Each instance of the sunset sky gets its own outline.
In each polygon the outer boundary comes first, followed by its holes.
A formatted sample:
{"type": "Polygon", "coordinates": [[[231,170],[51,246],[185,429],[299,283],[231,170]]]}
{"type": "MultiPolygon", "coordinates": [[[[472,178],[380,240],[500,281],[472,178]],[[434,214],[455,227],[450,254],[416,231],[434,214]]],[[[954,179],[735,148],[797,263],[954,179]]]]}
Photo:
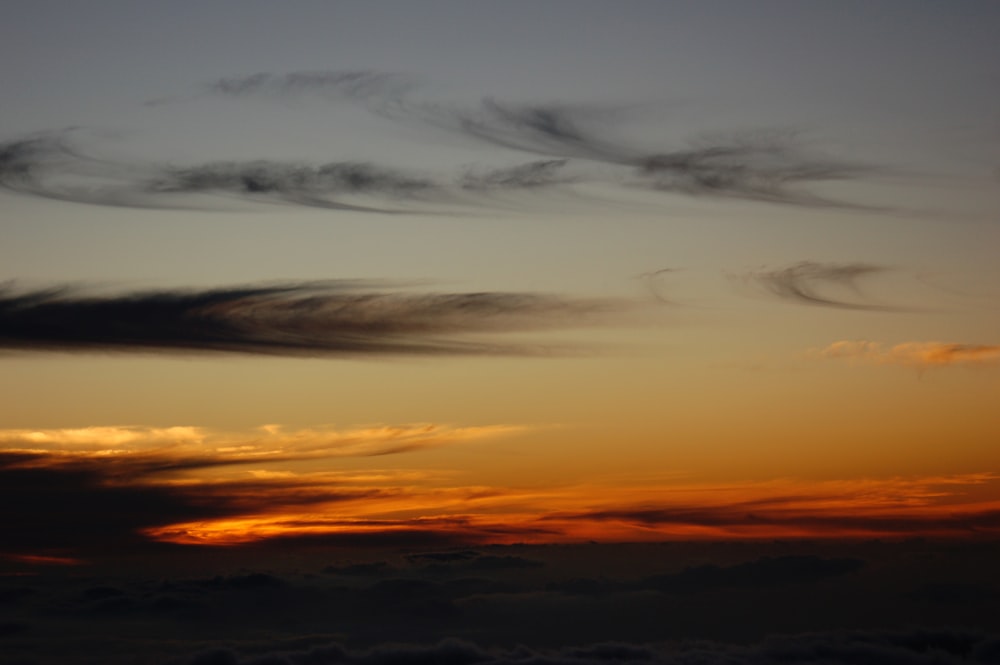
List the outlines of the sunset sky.
{"type": "Polygon", "coordinates": [[[4,86],[0,150],[0,487],[4,508],[0,565],[10,576],[101,565],[130,551],[151,561],[166,548],[189,557],[330,547],[328,561],[368,561],[367,548],[433,549],[628,543],[923,538],[988,542],[1000,533],[1000,4],[984,1],[790,2],[174,2],[13,0],[0,27],[0,78],[4,86]]]}

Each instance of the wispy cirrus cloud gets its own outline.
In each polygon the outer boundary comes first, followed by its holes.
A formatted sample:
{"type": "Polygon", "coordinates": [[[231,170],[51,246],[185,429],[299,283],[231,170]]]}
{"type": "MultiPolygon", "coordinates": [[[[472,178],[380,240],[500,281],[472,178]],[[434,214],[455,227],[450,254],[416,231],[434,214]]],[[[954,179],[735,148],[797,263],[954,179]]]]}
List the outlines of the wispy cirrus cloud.
{"type": "Polygon", "coordinates": [[[921,342],[912,341],[889,346],[881,343],[864,340],[846,340],[834,342],[818,352],[822,358],[843,359],[877,365],[896,365],[920,368],[928,368],[952,366],[991,366],[1000,365],[1000,345],[949,343],[935,341],[921,342]]]}
{"type": "Polygon", "coordinates": [[[627,309],[623,302],[564,298],[544,294],[489,292],[467,293],[419,293],[365,289],[354,281],[237,287],[199,290],[165,290],[106,295],[88,294],[80,288],[60,288],[30,291],[0,290],[0,349],[24,351],[47,350],[182,353],[239,353],[296,356],[379,355],[537,354],[540,348],[472,337],[477,335],[564,328],[597,323],[610,313],[627,309]]]}
{"type": "Polygon", "coordinates": [[[206,86],[209,93],[234,98],[262,97],[281,98],[308,96],[359,102],[374,114],[393,121],[432,128],[491,146],[558,159],[580,160],[629,169],[632,184],[654,190],[697,196],[741,199],[802,206],[875,208],[827,198],[802,188],[807,185],[862,177],[877,171],[873,167],[808,152],[790,132],[737,133],[697,140],[690,147],[651,151],[634,147],[615,137],[609,126],[621,109],[608,106],[564,103],[518,104],[486,98],[474,105],[421,101],[411,96],[416,82],[405,75],[371,71],[301,71],[281,74],[265,73],[219,79],[206,86]]]}
{"type": "Polygon", "coordinates": [[[166,165],[153,162],[115,161],[92,156],[75,144],[68,131],[49,132],[0,144],[0,187],[15,193],[69,202],[104,206],[161,209],[208,208],[203,197],[210,196],[233,198],[252,203],[284,204],[333,210],[387,214],[429,211],[428,205],[489,205],[483,194],[557,188],[571,184],[577,178],[563,174],[566,160],[539,160],[513,166],[467,168],[452,176],[435,173],[416,173],[360,161],[334,161],[318,164],[267,159],[236,161],[217,161],[187,166],[166,165]]]}
{"type": "Polygon", "coordinates": [[[866,277],[887,272],[887,267],[864,263],[841,263],[802,261],[785,267],[752,271],[731,278],[737,283],[793,303],[846,309],[863,310],[892,311],[893,307],[873,302],[861,289],[860,282],[866,277]]]}
{"type": "Polygon", "coordinates": [[[360,71],[265,73],[219,79],[206,86],[203,93],[239,99],[312,97],[358,103],[379,117],[474,140],[479,145],[543,157],[519,165],[465,167],[456,174],[409,170],[357,160],[314,163],[268,159],[237,161],[222,159],[184,166],[161,164],[157,159],[116,161],[93,156],[70,141],[71,130],[44,133],[0,143],[0,187],[21,194],[86,204],[143,208],[208,208],[196,195],[222,195],[260,203],[281,203],[337,210],[377,213],[428,212],[427,205],[491,205],[485,192],[520,192],[567,188],[581,182],[593,182],[693,196],[756,201],[812,207],[876,208],[832,199],[810,190],[809,185],[864,177],[876,171],[874,167],[829,157],[807,148],[792,132],[734,132],[696,139],[685,146],[663,149],[638,148],[617,137],[614,124],[622,114],[620,108],[590,104],[517,104],[486,98],[474,105],[424,101],[413,98],[414,78],[400,74],[360,71]]]}
{"type": "Polygon", "coordinates": [[[134,184],[153,175],[153,170],[146,165],[117,163],[91,156],[80,150],[70,139],[71,130],[37,134],[27,137],[0,143],[0,188],[15,193],[69,202],[120,207],[153,208],[171,207],[168,202],[149,197],[142,187],[134,184]]]}
{"type": "Polygon", "coordinates": [[[342,98],[368,100],[379,98],[394,99],[415,85],[417,80],[406,74],[365,70],[339,70],[335,71],[299,71],[285,74],[259,73],[249,76],[220,78],[206,86],[209,92],[233,97],[271,95],[279,98],[305,93],[332,98],[342,98]]]}

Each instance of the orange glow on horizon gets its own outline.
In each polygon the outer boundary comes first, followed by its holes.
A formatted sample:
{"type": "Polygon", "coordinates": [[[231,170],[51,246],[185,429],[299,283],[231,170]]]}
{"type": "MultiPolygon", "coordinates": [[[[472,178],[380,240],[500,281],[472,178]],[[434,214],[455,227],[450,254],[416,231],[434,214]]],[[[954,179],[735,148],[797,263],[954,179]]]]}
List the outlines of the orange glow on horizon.
{"type": "MultiPolygon", "coordinates": [[[[971,474],[966,476],[831,482],[806,484],[787,481],[725,486],[655,487],[579,487],[532,493],[500,488],[485,492],[483,488],[408,488],[392,496],[314,506],[307,512],[291,506],[233,518],[176,523],[144,529],[143,534],[155,540],[188,545],[236,545],[283,538],[357,536],[431,531],[459,542],[519,543],[624,542],[682,540],[802,539],[927,537],[964,538],[1000,535],[1000,497],[972,501],[965,496],[969,487],[1000,484],[994,474],[971,474]]],[[[276,490],[273,499],[280,502],[281,490],[276,490]]]]}

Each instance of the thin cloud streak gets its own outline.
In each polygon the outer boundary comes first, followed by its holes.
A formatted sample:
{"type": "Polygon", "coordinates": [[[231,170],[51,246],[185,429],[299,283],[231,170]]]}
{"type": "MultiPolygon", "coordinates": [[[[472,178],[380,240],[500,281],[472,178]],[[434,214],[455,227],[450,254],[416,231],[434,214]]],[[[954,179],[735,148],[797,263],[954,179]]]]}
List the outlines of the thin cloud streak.
{"type": "Polygon", "coordinates": [[[143,186],[146,191],[155,194],[223,193],[249,198],[273,199],[277,201],[305,206],[362,212],[395,213],[404,211],[338,201],[336,197],[356,195],[374,197],[388,201],[399,201],[429,197],[440,190],[440,186],[431,181],[363,163],[335,162],[316,166],[260,160],[248,162],[221,162],[186,168],[172,169],[143,186]]]}
{"type": "Polygon", "coordinates": [[[949,343],[935,341],[923,342],[906,342],[890,346],[881,343],[864,340],[845,340],[834,342],[818,352],[822,358],[843,359],[875,365],[895,365],[925,369],[930,368],[954,366],[1000,366],[1000,345],[949,343]]]}
{"type": "Polygon", "coordinates": [[[513,343],[469,340],[467,335],[567,328],[598,323],[610,313],[625,311],[624,303],[607,300],[569,299],[530,293],[422,293],[366,291],[349,281],[197,290],[154,291],[98,296],[70,288],[16,292],[9,288],[0,290],[0,349],[23,351],[95,351],[184,353],[237,353],[294,356],[379,355],[529,355],[541,349],[513,343]]]}
{"type": "Polygon", "coordinates": [[[787,481],[729,486],[681,488],[667,496],[653,494],[642,500],[579,511],[566,510],[554,511],[540,518],[540,522],[568,533],[624,540],[700,539],[809,538],[853,538],[926,536],[963,538],[990,537],[1000,534],[1000,499],[973,500],[964,496],[974,486],[997,488],[998,477],[990,472],[952,476],[845,480],[806,484],[787,481]]]}
{"type": "Polygon", "coordinates": [[[799,304],[857,310],[894,311],[892,307],[871,302],[858,283],[866,277],[888,271],[886,267],[863,263],[828,263],[809,261],[803,261],[781,268],[752,271],[736,278],[740,283],[754,287],[780,299],[799,304]]]}
{"type": "Polygon", "coordinates": [[[279,425],[264,425],[247,432],[230,432],[190,426],[159,428],[132,426],[106,426],[53,429],[0,429],[0,444],[5,452],[32,455],[50,455],[47,460],[53,463],[64,455],[68,460],[105,459],[108,465],[127,464],[130,458],[143,460],[156,457],[173,458],[188,457],[188,470],[197,469],[198,460],[205,460],[206,466],[263,463],[349,456],[378,456],[418,450],[516,433],[525,430],[523,426],[499,425],[457,427],[436,423],[419,423],[403,425],[375,425],[351,428],[319,427],[289,430],[279,425]]]}

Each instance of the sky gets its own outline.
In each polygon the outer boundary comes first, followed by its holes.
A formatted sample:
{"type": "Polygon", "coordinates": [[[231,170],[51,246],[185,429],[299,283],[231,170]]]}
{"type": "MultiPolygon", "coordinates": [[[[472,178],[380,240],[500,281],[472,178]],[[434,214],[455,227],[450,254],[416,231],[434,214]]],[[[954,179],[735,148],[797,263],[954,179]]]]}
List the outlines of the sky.
{"type": "MultiPolygon", "coordinates": [[[[101,642],[60,652],[41,636],[64,629],[83,645],[96,619],[124,628],[113,652],[125,663],[137,648],[177,661],[232,662],[338,643],[343,652],[311,652],[315,662],[451,657],[467,662],[518,660],[515,643],[554,661],[700,659],[704,654],[647,645],[685,637],[719,641],[714,657],[766,663],[777,636],[812,630],[964,630],[963,652],[995,663],[988,616],[1000,594],[981,559],[1000,533],[1000,187],[1000,7],[990,2],[589,2],[190,2],[10,0],[0,30],[0,267],[0,492],[5,511],[0,539],[0,639],[20,662],[112,657],[101,642]],[[237,630],[241,593],[307,614],[369,603],[340,630],[280,626],[265,612],[244,619],[276,636],[269,646],[237,630]],[[581,627],[621,608],[623,619],[590,632],[523,620],[578,601],[587,596],[581,627]],[[408,632],[402,627],[427,607],[406,606],[378,637],[364,623],[405,596],[449,611],[408,632]],[[740,630],[711,611],[752,601],[779,608],[740,630]],[[688,600],[699,608],[687,628],[665,632],[632,618],[651,612],[674,616],[688,600]],[[187,641],[193,614],[229,637],[222,653],[205,636],[187,641]],[[878,582],[893,556],[912,561],[912,579],[878,582]],[[565,651],[601,639],[647,652],[565,651]],[[784,602],[816,605],[813,622],[795,623],[784,602]],[[860,602],[883,609],[864,619],[851,612],[860,602]],[[844,588],[825,614],[817,603],[844,588]],[[389,657],[388,641],[414,645],[389,657]]],[[[910,632],[855,635],[916,658],[910,632]]]]}

